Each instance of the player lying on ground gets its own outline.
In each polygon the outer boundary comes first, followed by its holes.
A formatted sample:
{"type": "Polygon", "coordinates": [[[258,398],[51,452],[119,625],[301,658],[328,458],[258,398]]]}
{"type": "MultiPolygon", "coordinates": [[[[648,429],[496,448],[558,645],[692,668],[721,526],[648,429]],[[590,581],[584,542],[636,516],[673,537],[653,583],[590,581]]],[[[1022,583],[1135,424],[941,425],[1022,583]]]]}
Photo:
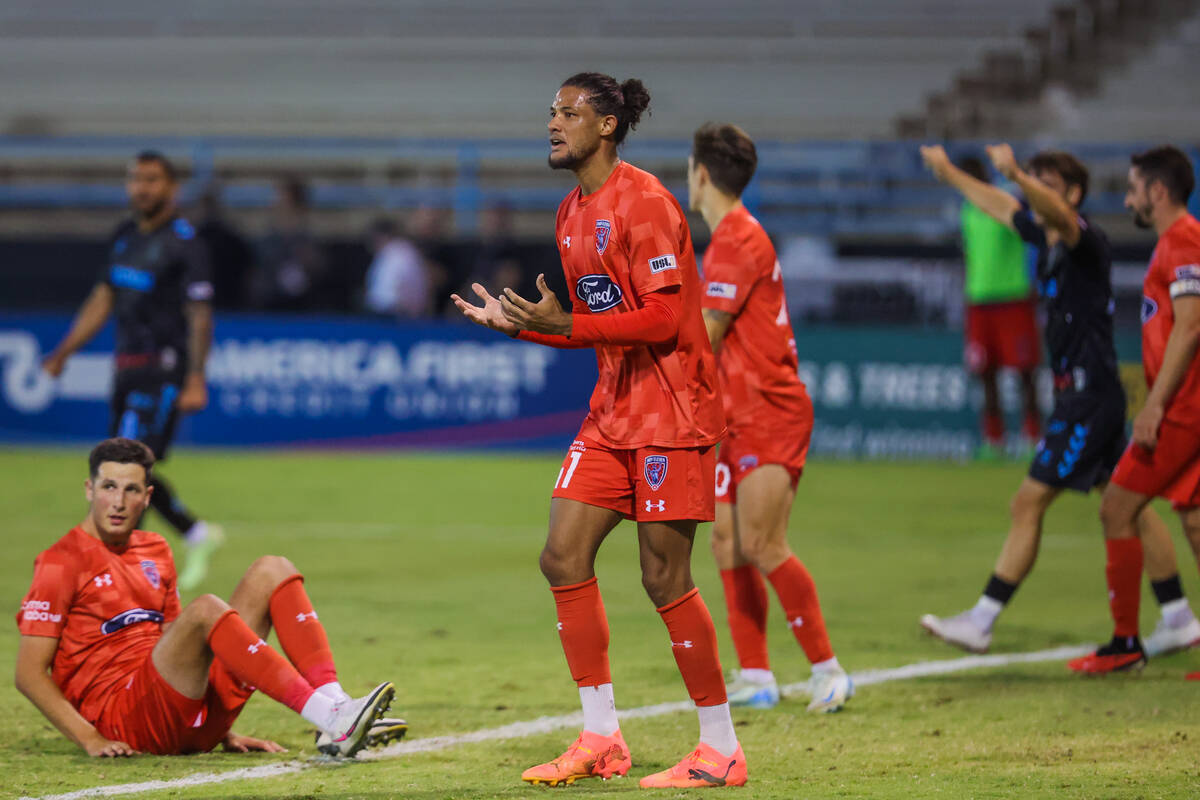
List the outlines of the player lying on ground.
{"type": "MultiPolygon", "coordinates": [[[[1142,315],[1142,358],[1149,391],[1144,407],[1134,419],[1131,445],[1122,455],[1102,498],[1101,515],[1107,553],[1106,573],[1114,631],[1112,640],[1092,654],[1072,661],[1069,667],[1085,674],[1142,668],[1147,656],[1138,640],[1141,563],[1153,561],[1154,541],[1137,523],[1155,496],[1169,500],[1178,513],[1192,549],[1200,559],[1200,363],[1195,359],[1200,341],[1200,222],[1187,212],[1187,203],[1194,186],[1194,168],[1185,154],[1174,147],[1160,147],[1132,157],[1125,202],[1139,227],[1154,228],[1158,241],[1145,276],[1142,315]]],[[[1200,681],[1200,672],[1193,672],[1187,678],[1200,681]]],[[[1154,634],[1147,641],[1145,650],[1150,652],[1154,634]]]]}
{"type": "MultiPolygon", "coordinates": [[[[972,652],[988,651],[994,622],[1036,560],[1046,511],[1064,489],[1086,493],[1107,481],[1125,446],[1126,399],[1120,381],[1113,337],[1110,248],[1104,232],[1078,212],[1089,186],[1087,168],[1067,153],[1049,151],[1033,156],[1029,173],[1019,167],[1008,145],[987,148],[995,167],[1022,190],[1031,208],[1026,212],[1015,197],[954,167],[941,147],[922,147],[922,157],[938,179],[954,187],[981,210],[1014,229],[1038,249],[1038,289],[1046,316],[1045,339],[1054,378],[1054,406],[1028,474],[1012,499],[1010,531],[983,594],[972,609],[945,619],[927,613],[920,624],[942,640],[972,652]]],[[[1146,570],[1163,611],[1159,627],[1149,641],[1157,653],[1188,647],[1200,640],[1200,626],[1183,595],[1170,535],[1162,519],[1149,507],[1130,517],[1148,545],[1146,570]]]]}
{"type": "Polygon", "coordinates": [[[701,302],[708,335],[718,363],[729,433],[720,446],[716,475],[716,517],[712,532],[712,549],[723,581],[730,628],[741,670],[727,688],[731,705],[772,707],[779,702],[779,690],[768,660],[766,628],[768,609],[764,574],[774,587],[791,630],[812,664],[810,711],[838,711],[853,692],[853,685],[834,654],[826,630],[814,580],[787,544],[787,526],[797,484],[803,469],[813,426],[813,405],[798,374],[798,360],[779,265],[770,238],[739,199],[757,167],[756,147],[747,134],[736,126],[708,124],[695,132],[688,168],[689,206],[703,217],[713,236],[703,260],[704,293],[701,302]]]}
{"type": "MultiPolygon", "coordinates": [[[[70,357],[101,331],[110,316],[116,317],[116,342],[109,436],[125,436],[147,443],[159,463],[166,458],[180,414],[200,412],[206,405],[205,364],[213,333],[211,302],[213,291],[209,254],[189,223],[179,215],[176,203],[179,185],[174,165],[157,151],[143,151],[129,165],[126,190],[134,216],[122,222],[112,236],[108,258],[94,288],[80,308],[66,336],[43,362],[44,369],[55,378],[63,373],[70,357]]],[[[184,592],[198,587],[206,575],[208,559],[224,538],[220,527],[194,517],[168,482],[160,476],[153,477],[151,506],[183,537],[186,555],[178,582],[184,592]]]]}
{"type": "Polygon", "coordinates": [[[686,219],[680,205],[655,177],[620,160],[617,148],[648,107],[650,97],[639,80],[618,83],[606,74],[582,73],[564,81],[553,102],[548,125],[552,168],[573,170],[579,182],[557,211],[556,237],[568,285],[573,287],[572,313],[565,312],[540,275],[537,284],[542,298],[534,304],[506,288],[498,300],[479,284],[472,287],[486,304],[479,308],[454,295],[454,302],[470,320],[512,336],[557,347],[595,347],[600,372],[588,415],[568,453],[553,490],[548,537],[539,563],[554,593],[561,642],[584,709],[584,732],[560,758],[525,771],[523,780],[554,785],[586,777],[625,775],[632,761],[618,726],[608,655],[609,629],[594,570],[597,548],[624,517],[637,522],[643,584],[666,624],[674,657],[700,718],[700,744],[674,768],[641,779],[642,787],[736,786],[746,782],[746,764],[730,718],[712,619],[691,578],[690,559],[697,522],[713,520],[715,447],[725,431],[716,366],[701,318],[699,280],[686,219]]]}
{"type": "Polygon", "coordinates": [[[320,749],[330,755],[351,756],[368,743],[368,731],[390,704],[395,687],[383,682],[364,697],[352,700],[340,686],[327,636],[304,590],[302,576],[287,559],[273,555],[259,558],[246,572],[227,603],[213,595],[203,595],[181,609],[171,551],[162,536],[134,529],[150,500],[153,455],[143,443],[121,438],[104,440],[90,453],[85,492],[89,507],[85,520],[36,558],[32,585],[17,616],[20,637],[15,686],[67,737],[93,756],[124,756],[138,752],[176,754],[210,750],[218,744],[235,751],[282,751],[278,744],[235,734],[230,728],[255,688],[301,715],[326,735],[320,749]],[[286,659],[264,641],[274,625],[286,659]]]}

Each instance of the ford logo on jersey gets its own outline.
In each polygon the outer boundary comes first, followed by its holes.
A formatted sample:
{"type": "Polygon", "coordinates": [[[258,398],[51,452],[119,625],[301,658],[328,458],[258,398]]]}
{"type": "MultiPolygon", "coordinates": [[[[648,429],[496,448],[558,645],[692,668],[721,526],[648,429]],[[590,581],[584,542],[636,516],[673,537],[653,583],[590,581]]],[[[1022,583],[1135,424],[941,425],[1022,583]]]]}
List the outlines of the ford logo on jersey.
{"type": "Polygon", "coordinates": [[[1143,296],[1143,300],[1141,308],[1141,323],[1144,325],[1154,317],[1158,310],[1158,305],[1155,300],[1147,296],[1143,296]]]}
{"type": "Polygon", "coordinates": [[[577,297],[586,304],[593,313],[600,312],[613,308],[621,303],[623,296],[621,289],[608,275],[600,274],[590,274],[581,277],[577,282],[576,289],[577,297]]]}
{"type": "Polygon", "coordinates": [[[111,618],[102,624],[101,629],[102,633],[106,635],[114,633],[128,626],[143,622],[148,622],[162,623],[164,615],[157,611],[139,608],[135,608],[123,612],[111,618]]]}

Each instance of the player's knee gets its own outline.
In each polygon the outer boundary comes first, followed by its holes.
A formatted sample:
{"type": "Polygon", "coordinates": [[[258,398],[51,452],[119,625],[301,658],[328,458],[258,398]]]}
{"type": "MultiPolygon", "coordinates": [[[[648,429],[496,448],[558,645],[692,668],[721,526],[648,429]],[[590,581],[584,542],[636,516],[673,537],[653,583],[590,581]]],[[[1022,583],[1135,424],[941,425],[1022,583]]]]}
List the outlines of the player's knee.
{"type": "Polygon", "coordinates": [[[211,628],[217,621],[230,607],[224,600],[212,594],[204,594],[194,599],[181,614],[181,618],[185,618],[206,629],[211,628]]]}
{"type": "Polygon", "coordinates": [[[542,573],[551,584],[555,586],[565,585],[586,580],[583,578],[577,581],[569,559],[562,554],[546,545],[541,552],[539,559],[539,567],[542,573]]]}
{"type": "Polygon", "coordinates": [[[274,555],[264,555],[255,560],[247,570],[246,576],[270,582],[277,583],[293,575],[298,574],[298,571],[293,563],[285,557],[274,555]]]}
{"type": "Polygon", "coordinates": [[[681,596],[687,591],[691,584],[690,573],[685,569],[674,569],[664,561],[643,565],[642,580],[643,588],[656,607],[664,606],[681,596]]]}

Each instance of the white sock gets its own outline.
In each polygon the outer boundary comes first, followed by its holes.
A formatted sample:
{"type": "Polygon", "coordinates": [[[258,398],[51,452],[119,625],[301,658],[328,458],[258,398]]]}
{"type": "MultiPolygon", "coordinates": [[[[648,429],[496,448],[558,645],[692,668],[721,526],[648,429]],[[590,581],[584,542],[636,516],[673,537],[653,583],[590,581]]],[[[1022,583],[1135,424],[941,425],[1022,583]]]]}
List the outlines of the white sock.
{"type": "Polygon", "coordinates": [[[183,536],[186,543],[190,545],[195,545],[205,541],[208,537],[208,527],[205,521],[202,520],[197,522],[186,531],[183,536]]]}
{"type": "Polygon", "coordinates": [[[1193,617],[1193,613],[1186,597],[1182,597],[1175,600],[1167,602],[1161,606],[1161,613],[1162,617],[1170,627],[1181,627],[1187,624],[1193,617]]]}
{"type": "Polygon", "coordinates": [[[323,694],[336,703],[342,703],[353,698],[342,688],[339,682],[334,681],[322,685],[316,688],[317,692],[323,694]]]}
{"type": "Polygon", "coordinates": [[[819,673],[838,672],[843,670],[835,656],[824,661],[812,663],[812,673],[819,673]]]}
{"type": "Polygon", "coordinates": [[[747,668],[740,669],[740,677],[749,682],[761,685],[770,685],[776,683],[775,677],[771,669],[747,668]]]}
{"type": "Polygon", "coordinates": [[[302,718],[324,731],[333,735],[338,735],[342,732],[335,730],[338,707],[337,703],[325,694],[319,691],[314,691],[300,712],[302,718]]]}
{"type": "Polygon", "coordinates": [[[697,707],[700,729],[699,742],[709,745],[723,755],[732,756],[737,749],[738,743],[731,717],[728,702],[717,705],[697,707]]]}
{"type": "Polygon", "coordinates": [[[981,595],[977,603],[968,613],[968,617],[972,624],[984,632],[990,632],[1004,605],[998,601],[986,595],[981,595]]]}
{"type": "Polygon", "coordinates": [[[615,709],[615,702],[612,682],[594,686],[579,686],[579,693],[584,715],[584,730],[604,736],[610,736],[618,730],[619,725],[615,709]]]}

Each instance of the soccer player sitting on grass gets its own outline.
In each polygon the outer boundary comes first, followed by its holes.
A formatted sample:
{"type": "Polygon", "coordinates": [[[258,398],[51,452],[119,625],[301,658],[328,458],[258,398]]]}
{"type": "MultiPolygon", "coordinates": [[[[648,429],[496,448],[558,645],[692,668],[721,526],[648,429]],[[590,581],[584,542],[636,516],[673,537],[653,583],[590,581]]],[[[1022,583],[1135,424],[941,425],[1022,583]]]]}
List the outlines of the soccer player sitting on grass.
{"type": "Polygon", "coordinates": [[[67,737],[93,756],[127,756],[135,753],[176,754],[210,750],[219,743],[233,751],[283,751],[277,743],[236,735],[230,728],[255,688],[292,709],[324,733],[318,747],[329,755],[352,756],[370,742],[372,726],[392,701],[394,685],[382,682],[363,698],[352,699],[340,686],[326,634],[303,587],[303,578],[287,558],[262,556],[247,570],[228,603],[211,594],[202,595],[181,609],[171,551],[160,535],[133,529],[150,502],[153,455],[144,444],[123,437],[102,441],[89,455],[89,477],[84,486],[89,507],[86,519],[36,558],[32,585],[16,618],[20,634],[15,686],[67,737]],[[264,641],[274,625],[287,659],[264,641]]]}

